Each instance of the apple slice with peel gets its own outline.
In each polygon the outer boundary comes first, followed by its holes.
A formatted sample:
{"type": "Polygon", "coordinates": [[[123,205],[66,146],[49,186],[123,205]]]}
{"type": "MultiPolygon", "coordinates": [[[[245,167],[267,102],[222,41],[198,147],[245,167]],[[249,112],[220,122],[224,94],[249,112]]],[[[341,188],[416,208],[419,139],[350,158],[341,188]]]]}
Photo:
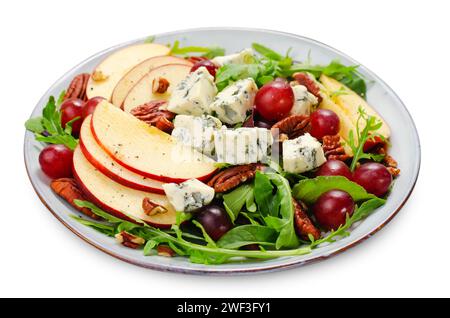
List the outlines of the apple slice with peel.
{"type": "MultiPolygon", "coordinates": [[[[361,107],[368,116],[373,116],[383,123],[377,132],[387,138],[389,138],[391,134],[390,128],[386,122],[383,119],[363,98],[346,86],[338,81],[332,78],[322,74],[320,78],[320,81],[332,97],[333,102],[340,107],[356,128],[358,121],[359,113],[358,109],[361,107]],[[332,94],[335,92],[342,92],[338,94],[332,94]]],[[[365,121],[359,121],[359,129],[362,130],[365,126],[365,121]]],[[[356,131],[354,130],[354,133],[356,137],[356,131]]]]}
{"type": "Polygon", "coordinates": [[[148,102],[155,100],[167,100],[169,99],[174,88],[190,73],[191,67],[190,65],[182,64],[166,64],[153,69],[138,81],[134,87],[130,90],[123,103],[122,107],[126,112],[130,112],[134,108],[148,102]],[[153,80],[161,77],[169,81],[169,86],[166,92],[162,94],[152,92],[152,88],[153,80]]]}
{"type": "Polygon", "coordinates": [[[120,79],[133,67],[147,59],[156,56],[167,55],[171,52],[169,47],[160,44],[150,43],[144,43],[126,47],[114,52],[104,59],[94,70],[88,82],[86,92],[88,98],[99,96],[103,97],[108,100],[110,100],[113,91],[120,79]]]}
{"type": "Polygon", "coordinates": [[[176,217],[176,212],[165,196],[159,194],[149,193],[132,189],[115,182],[110,179],[94,167],[85,157],[79,146],[74,150],[73,163],[73,172],[76,180],[88,200],[107,212],[117,217],[130,221],[135,221],[132,219],[137,219],[159,228],[168,228],[175,223],[176,217]],[[146,197],[152,202],[165,208],[165,212],[148,215],[143,211],[143,201],[146,197]]]}
{"type": "Polygon", "coordinates": [[[205,180],[216,171],[215,161],[186,145],[179,143],[169,135],[123,111],[106,101],[102,101],[97,106],[93,114],[91,122],[91,131],[98,144],[117,162],[128,169],[140,175],[164,182],[182,182],[193,178],[201,180],[205,180]]]}
{"type": "Polygon", "coordinates": [[[173,56],[157,56],[148,59],[140,63],[127,72],[120,80],[117,84],[112,94],[111,101],[113,105],[120,107],[125,99],[127,95],[134,85],[144,76],[153,69],[160,66],[168,64],[184,64],[192,67],[193,63],[186,59],[181,58],[173,56]]]}
{"type": "Polygon", "coordinates": [[[113,180],[125,186],[138,190],[155,193],[164,194],[164,191],[162,185],[165,183],[145,177],[144,177],[129,170],[116,162],[102,149],[93,136],[91,130],[91,119],[92,115],[89,115],[83,122],[80,132],[80,147],[87,160],[96,168],[113,180]]]}

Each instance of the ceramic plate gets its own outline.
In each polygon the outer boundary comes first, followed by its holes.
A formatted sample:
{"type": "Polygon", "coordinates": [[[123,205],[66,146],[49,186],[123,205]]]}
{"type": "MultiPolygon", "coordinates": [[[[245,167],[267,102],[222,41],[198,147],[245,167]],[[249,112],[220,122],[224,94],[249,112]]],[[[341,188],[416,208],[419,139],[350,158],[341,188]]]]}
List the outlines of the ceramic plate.
{"type": "MultiPolygon", "coordinates": [[[[358,69],[368,81],[367,100],[378,111],[391,127],[393,131],[391,139],[392,146],[391,153],[397,160],[401,169],[401,176],[397,179],[386,204],[373,213],[352,230],[350,235],[330,245],[313,250],[311,254],[295,257],[287,257],[264,261],[235,263],[209,266],[190,263],[187,259],[180,257],[169,258],[157,256],[144,257],[142,251],[130,249],[117,244],[115,240],[78,223],[68,216],[79,213],[52,192],[48,185],[50,181],[40,170],[38,162],[39,152],[43,145],[35,141],[32,133],[26,132],[24,143],[24,153],[26,168],[32,184],[41,200],[59,221],[79,237],[104,252],[129,263],[157,270],[197,274],[241,274],[272,271],[297,267],[313,261],[322,260],[341,252],[372,236],[391,220],[403,206],[411,193],[417,179],[420,165],[420,147],[418,135],[413,121],[407,110],[395,92],[375,74],[363,66],[358,69]]],[[[182,46],[189,45],[211,46],[216,45],[224,47],[229,54],[250,46],[254,41],[268,46],[283,53],[292,47],[291,53],[296,60],[305,60],[309,53],[314,64],[327,64],[333,59],[338,58],[344,64],[361,64],[346,55],[324,44],[301,36],[274,31],[236,28],[210,28],[180,31],[156,35],[155,43],[172,43],[176,40],[180,40],[182,46]]],[[[106,56],[120,48],[144,41],[140,39],[132,42],[125,43],[101,52],[84,61],[68,72],[54,84],[41,99],[32,113],[32,117],[39,116],[50,95],[58,96],[61,90],[65,89],[74,76],[82,72],[90,72],[106,56]]]]}

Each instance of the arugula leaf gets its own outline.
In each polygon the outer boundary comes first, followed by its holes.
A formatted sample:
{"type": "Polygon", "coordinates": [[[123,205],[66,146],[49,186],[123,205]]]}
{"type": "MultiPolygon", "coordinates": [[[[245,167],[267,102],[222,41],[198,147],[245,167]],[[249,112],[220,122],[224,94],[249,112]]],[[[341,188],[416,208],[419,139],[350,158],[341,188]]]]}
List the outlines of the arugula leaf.
{"type": "Polygon", "coordinates": [[[354,201],[361,201],[376,198],[376,196],[367,192],[364,188],[342,176],[319,176],[313,179],[305,179],[298,182],[294,187],[292,192],[294,197],[308,204],[312,204],[317,200],[319,196],[328,191],[334,189],[342,190],[348,193],[352,197],[354,201]]]}
{"type": "Polygon", "coordinates": [[[219,91],[223,90],[226,87],[232,82],[236,81],[241,79],[252,78],[256,80],[263,70],[264,66],[260,64],[253,63],[251,64],[227,64],[221,67],[217,70],[216,77],[216,85],[219,91]]]}
{"type": "Polygon", "coordinates": [[[73,122],[74,122],[80,118],[75,118],[66,124],[65,130],[61,124],[61,113],[58,108],[63,99],[65,93],[63,91],[59,97],[58,102],[56,102],[54,97],[50,96],[48,101],[42,112],[42,116],[30,119],[25,123],[25,127],[29,130],[35,133],[35,139],[38,141],[55,144],[62,144],[73,150],[78,145],[78,140],[71,135],[73,122]]]}
{"type": "Polygon", "coordinates": [[[176,224],[179,226],[186,221],[190,220],[192,217],[193,216],[192,213],[183,212],[177,211],[176,214],[176,224]]]}
{"type": "Polygon", "coordinates": [[[252,43],[252,47],[255,51],[269,59],[279,61],[283,59],[283,56],[275,51],[260,44],[256,43],[252,43]]]}
{"type": "Polygon", "coordinates": [[[352,129],[349,133],[348,144],[352,150],[353,154],[353,158],[350,167],[351,171],[354,171],[358,162],[362,159],[382,160],[385,156],[380,155],[364,153],[364,146],[367,140],[375,136],[379,136],[383,139],[385,138],[375,132],[380,129],[383,123],[375,117],[367,115],[361,106],[358,110],[359,114],[356,125],[356,140],[352,129]],[[360,123],[361,119],[365,121],[364,129],[360,132],[360,123]]]}
{"type": "Polygon", "coordinates": [[[198,221],[194,220],[191,222],[200,229],[205,240],[207,242],[207,246],[212,247],[217,247],[215,242],[214,241],[207,233],[203,226],[198,221]]]}
{"type": "Polygon", "coordinates": [[[253,186],[249,184],[245,184],[224,195],[223,196],[223,203],[233,223],[241,211],[244,206],[249,207],[255,212],[254,206],[252,206],[253,194],[253,186]]]}
{"type": "Polygon", "coordinates": [[[149,36],[144,40],[144,43],[153,43],[155,39],[155,36],[153,35],[149,36]]]}
{"type": "Polygon", "coordinates": [[[85,219],[75,215],[70,215],[71,218],[86,226],[90,227],[100,232],[109,236],[113,237],[115,233],[115,228],[114,226],[103,223],[98,222],[85,219]]]}
{"type": "Polygon", "coordinates": [[[211,59],[217,56],[220,56],[225,54],[225,49],[222,48],[217,46],[211,47],[192,46],[180,47],[179,44],[179,40],[175,41],[171,47],[171,52],[169,53],[176,55],[184,55],[184,56],[188,55],[192,53],[203,53],[201,56],[211,59]]]}
{"type": "Polygon", "coordinates": [[[254,244],[260,244],[268,246],[274,246],[274,243],[277,238],[277,231],[271,228],[266,226],[256,225],[243,225],[234,228],[227,232],[218,240],[217,245],[222,248],[233,249],[237,249],[243,246],[254,244]]]}
{"type": "Polygon", "coordinates": [[[97,207],[97,206],[92,203],[88,201],[81,200],[75,199],[74,202],[78,207],[87,208],[91,210],[91,212],[111,223],[118,223],[127,222],[110,214],[97,207]]]}
{"type": "Polygon", "coordinates": [[[356,209],[351,217],[347,216],[345,224],[341,226],[336,230],[331,232],[325,237],[311,243],[310,247],[313,248],[323,243],[331,243],[336,241],[335,237],[342,237],[347,236],[350,234],[347,230],[356,222],[368,216],[372,212],[379,207],[385,204],[386,200],[379,198],[373,198],[361,204],[361,206],[356,208],[356,209]]]}
{"type": "Polygon", "coordinates": [[[30,131],[36,133],[41,133],[45,130],[43,125],[42,123],[42,119],[44,119],[40,116],[38,117],[36,117],[28,119],[25,123],[25,128],[30,131]]]}
{"type": "Polygon", "coordinates": [[[254,189],[254,194],[257,205],[262,216],[273,215],[278,215],[278,206],[276,211],[272,205],[273,199],[274,186],[271,183],[269,179],[263,173],[257,172],[255,176],[254,189]]]}

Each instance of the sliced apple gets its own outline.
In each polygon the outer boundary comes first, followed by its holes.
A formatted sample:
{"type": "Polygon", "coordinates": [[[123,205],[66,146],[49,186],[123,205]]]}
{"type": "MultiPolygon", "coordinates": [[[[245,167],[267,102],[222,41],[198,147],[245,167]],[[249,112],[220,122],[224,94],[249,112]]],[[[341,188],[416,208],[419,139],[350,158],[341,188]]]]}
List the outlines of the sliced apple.
{"type": "Polygon", "coordinates": [[[176,213],[172,206],[164,195],[149,193],[132,189],[115,182],[110,179],[94,167],[85,157],[79,146],[74,150],[73,163],[73,171],[76,179],[83,192],[90,201],[109,213],[120,218],[131,221],[135,219],[141,220],[156,227],[167,228],[175,223],[176,213]],[[145,197],[153,202],[165,208],[165,212],[152,215],[147,215],[143,209],[142,204],[145,197]]]}
{"type": "Polygon", "coordinates": [[[181,182],[193,178],[201,180],[207,179],[216,169],[213,160],[190,147],[179,143],[169,135],[123,111],[106,101],[102,101],[97,106],[91,121],[91,130],[95,139],[102,148],[117,162],[133,172],[149,178],[165,182],[181,182]]]}
{"type": "MultiPolygon", "coordinates": [[[[388,125],[378,113],[360,96],[343,84],[336,80],[321,74],[320,81],[332,97],[333,102],[341,108],[343,113],[352,121],[354,126],[356,127],[359,114],[358,110],[361,106],[368,115],[377,117],[383,124],[377,132],[387,138],[389,138],[391,133],[388,125]],[[341,91],[345,92],[338,94],[333,94],[333,92],[341,91]]],[[[360,129],[364,129],[365,122],[360,120],[360,129]]]]}
{"type": "Polygon", "coordinates": [[[153,69],[138,81],[134,87],[130,90],[123,103],[122,107],[126,112],[130,112],[134,108],[148,102],[155,100],[168,100],[170,97],[173,90],[190,72],[191,66],[184,64],[168,64],[153,69]],[[154,79],[159,77],[162,77],[168,80],[170,84],[168,90],[162,94],[152,92],[152,84],[154,79]]]}
{"type": "Polygon", "coordinates": [[[125,99],[127,95],[134,85],[144,76],[150,71],[155,68],[163,65],[170,64],[183,64],[188,65],[192,68],[193,63],[186,59],[181,58],[173,56],[157,56],[148,59],[140,63],[127,72],[120,80],[117,84],[112,94],[111,101],[113,105],[120,107],[125,99]]]}
{"type": "Polygon", "coordinates": [[[101,96],[109,100],[110,100],[113,91],[120,79],[133,67],[147,59],[156,56],[167,55],[171,52],[169,47],[160,44],[150,43],[145,43],[141,44],[133,45],[119,50],[106,57],[94,70],[88,82],[86,92],[88,99],[97,96],[101,96]]]}
{"type": "Polygon", "coordinates": [[[80,147],[87,160],[96,168],[113,180],[125,186],[138,190],[155,193],[164,194],[164,191],[162,185],[165,183],[145,177],[144,177],[129,170],[116,162],[102,149],[93,136],[91,130],[91,114],[83,122],[80,132],[80,147]]]}

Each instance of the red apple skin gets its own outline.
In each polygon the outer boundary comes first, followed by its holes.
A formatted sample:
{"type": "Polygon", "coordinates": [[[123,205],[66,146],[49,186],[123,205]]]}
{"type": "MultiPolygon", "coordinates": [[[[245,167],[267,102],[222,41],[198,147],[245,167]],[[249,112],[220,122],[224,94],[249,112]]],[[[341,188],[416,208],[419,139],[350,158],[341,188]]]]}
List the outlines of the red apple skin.
{"type": "Polygon", "coordinates": [[[82,138],[80,138],[79,144],[82,152],[88,161],[96,168],[105,175],[114,181],[127,187],[138,190],[148,192],[159,194],[165,194],[164,189],[155,188],[146,186],[132,182],[121,177],[112,172],[105,167],[91,155],[85,146],[84,146],[82,138]]]}
{"type": "MultiPolygon", "coordinates": [[[[114,156],[102,143],[98,137],[95,131],[93,123],[95,122],[92,119],[91,124],[91,129],[93,136],[96,141],[105,152],[117,162],[121,165],[129,170],[134,172],[144,177],[146,177],[163,182],[170,183],[180,183],[188,180],[191,178],[175,178],[159,175],[157,175],[142,171],[128,165],[114,156]]],[[[205,181],[211,179],[209,178],[217,172],[217,168],[210,173],[206,175],[195,178],[201,181],[205,181]]]]}
{"type": "MultiPolygon", "coordinates": [[[[97,199],[87,188],[83,183],[80,178],[77,174],[74,165],[73,168],[73,175],[80,189],[88,200],[103,210],[118,218],[137,224],[140,224],[127,216],[121,212],[111,207],[97,199]]],[[[157,228],[166,229],[171,228],[172,224],[158,224],[147,221],[143,221],[146,223],[157,228]]]]}

